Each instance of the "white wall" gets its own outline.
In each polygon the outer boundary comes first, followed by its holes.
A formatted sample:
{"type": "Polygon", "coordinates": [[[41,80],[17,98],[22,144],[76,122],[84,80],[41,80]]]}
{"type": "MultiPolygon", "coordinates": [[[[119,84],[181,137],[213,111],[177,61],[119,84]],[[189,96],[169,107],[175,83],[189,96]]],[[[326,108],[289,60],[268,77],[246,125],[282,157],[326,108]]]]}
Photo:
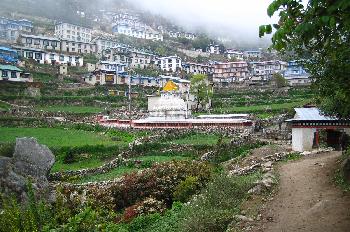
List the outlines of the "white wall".
{"type": "Polygon", "coordinates": [[[292,149],[295,151],[303,152],[304,151],[308,151],[312,150],[314,136],[314,132],[316,132],[316,129],[310,128],[292,128],[292,149]]]}

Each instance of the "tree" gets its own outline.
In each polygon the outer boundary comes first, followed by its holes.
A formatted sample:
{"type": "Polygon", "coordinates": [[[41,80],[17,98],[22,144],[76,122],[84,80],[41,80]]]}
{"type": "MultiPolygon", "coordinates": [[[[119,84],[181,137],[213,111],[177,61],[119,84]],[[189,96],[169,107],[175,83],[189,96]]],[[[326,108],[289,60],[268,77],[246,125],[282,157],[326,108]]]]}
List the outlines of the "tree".
{"type": "Polygon", "coordinates": [[[279,88],[287,86],[288,83],[287,82],[285,78],[279,73],[274,73],[276,74],[273,74],[272,78],[275,83],[278,89],[279,88]]]}
{"type": "Polygon", "coordinates": [[[350,0],[309,0],[306,6],[303,5],[300,0],[274,0],[268,7],[267,12],[270,17],[279,11],[279,20],[278,24],[270,25],[262,25],[259,29],[259,37],[272,33],[273,28],[276,30],[272,37],[272,46],[277,50],[283,52],[293,52],[298,58],[309,72],[315,81],[314,86],[318,96],[318,102],[323,111],[329,114],[344,118],[350,118],[350,57],[350,0]]]}
{"type": "Polygon", "coordinates": [[[206,104],[210,103],[210,100],[213,94],[213,91],[211,85],[209,85],[209,83],[207,75],[201,74],[196,74],[191,77],[191,85],[190,90],[192,94],[196,97],[197,101],[197,105],[196,109],[198,110],[199,109],[199,105],[202,105],[204,108],[206,104]]]}

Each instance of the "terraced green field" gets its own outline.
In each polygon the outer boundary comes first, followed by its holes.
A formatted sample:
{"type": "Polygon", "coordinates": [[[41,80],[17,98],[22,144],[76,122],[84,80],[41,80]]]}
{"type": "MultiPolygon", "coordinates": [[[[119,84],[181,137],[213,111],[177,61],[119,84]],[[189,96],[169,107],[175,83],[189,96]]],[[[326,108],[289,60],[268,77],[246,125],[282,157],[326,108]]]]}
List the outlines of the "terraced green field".
{"type": "Polygon", "coordinates": [[[110,137],[104,135],[91,132],[69,129],[69,130],[53,128],[16,128],[0,127],[0,142],[15,142],[15,139],[21,137],[34,137],[38,139],[39,143],[44,144],[50,147],[74,146],[93,145],[110,145],[121,144],[124,142],[118,141],[112,141],[110,137]]]}

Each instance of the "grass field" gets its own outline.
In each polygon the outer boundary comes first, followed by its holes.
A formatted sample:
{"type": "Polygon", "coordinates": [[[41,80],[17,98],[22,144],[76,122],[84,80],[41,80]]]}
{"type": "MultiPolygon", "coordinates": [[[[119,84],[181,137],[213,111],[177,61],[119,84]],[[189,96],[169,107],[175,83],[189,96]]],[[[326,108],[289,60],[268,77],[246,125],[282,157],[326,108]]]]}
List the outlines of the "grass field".
{"type": "Polygon", "coordinates": [[[39,143],[44,144],[50,147],[74,146],[93,145],[103,145],[124,144],[123,142],[117,141],[113,141],[107,136],[102,135],[91,132],[74,130],[70,130],[51,128],[14,128],[0,127],[0,142],[15,142],[15,139],[19,137],[34,137],[38,139],[39,143]]]}
{"type": "Polygon", "coordinates": [[[57,106],[53,105],[55,106],[40,106],[36,107],[37,110],[41,110],[49,112],[56,112],[75,113],[98,113],[103,111],[105,110],[99,107],[87,106],[73,106],[65,105],[57,106]]]}
{"type": "MultiPolygon", "coordinates": [[[[176,144],[182,144],[201,145],[213,145],[217,144],[219,137],[218,135],[212,134],[208,135],[202,134],[196,134],[186,137],[170,141],[176,144]]],[[[231,139],[227,138],[223,138],[223,142],[227,142],[231,139]]]]}
{"type": "Polygon", "coordinates": [[[277,104],[256,105],[249,106],[235,107],[223,108],[215,109],[215,112],[226,113],[250,113],[268,110],[286,110],[291,109],[298,106],[301,106],[309,102],[309,101],[310,100],[306,99],[301,101],[292,102],[277,104]]]}
{"type": "MultiPolygon", "coordinates": [[[[142,170],[142,168],[131,167],[121,166],[123,167],[118,167],[106,173],[95,175],[87,176],[75,181],[77,183],[82,183],[99,181],[112,180],[121,176],[125,174],[140,170],[142,170]]],[[[176,156],[168,157],[170,156],[144,156],[142,157],[138,157],[134,159],[137,160],[141,160],[146,162],[148,161],[160,163],[175,160],[186,160],[190,159],[188,157],[176,156]]]]}
{"type": "Polygon", "coordinates": [[[69,164],[65,164],[60,160],[56,161],[53,166],[51,170],[51,173],[55,172],[73,170],[71,171],[77,170],[89,168],[95,168],[103,165],[104,163],[104,161],[100,159],[96,158],[95,159],[91,159],[85,160],[80,161],[69,164]]]}

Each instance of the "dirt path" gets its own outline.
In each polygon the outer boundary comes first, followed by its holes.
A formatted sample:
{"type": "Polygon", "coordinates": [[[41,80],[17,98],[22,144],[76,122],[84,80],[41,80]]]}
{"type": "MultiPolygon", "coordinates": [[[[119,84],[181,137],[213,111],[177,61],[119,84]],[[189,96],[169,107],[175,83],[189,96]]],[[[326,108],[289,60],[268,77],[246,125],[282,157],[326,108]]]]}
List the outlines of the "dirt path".
{"type": "Polygon", "coordinates": [[[350,198],[349,194],[345,194],[334,184],[333,180],[334,172],[339,165],[337,162],[339,160],[340,152],[330,152],[320,154],[297,161],[282,165],[279,170],[280,176],[280,185],[277,194],[271,202],[267,203],[264,215],[263,225],[255,231],[278,232],[310,231],[321,232],[350,232],[350,198]]]}

